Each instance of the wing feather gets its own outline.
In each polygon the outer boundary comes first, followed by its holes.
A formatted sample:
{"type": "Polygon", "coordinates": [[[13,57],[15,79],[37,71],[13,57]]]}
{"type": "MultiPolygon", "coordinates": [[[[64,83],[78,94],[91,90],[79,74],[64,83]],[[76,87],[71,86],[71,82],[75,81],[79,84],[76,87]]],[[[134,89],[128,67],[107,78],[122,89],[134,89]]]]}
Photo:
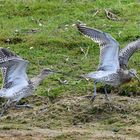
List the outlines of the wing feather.
{"type": "Polygon", "coordinates": [[[95,42],[99,44],[100,48],[100,61],[98,70],[111,70],[109,71],[117,70],[119,67],[118,53],[119,51],[119,44],[112,36],[108,34],[103,32],[96,29],[90,28],[80,24],[77,24],[77,27],[80,32],[86,36],[90,38],[95,42]]]}
{"type": "Polygon", "coordinates": [[[27,67],[28,61],[19,59],[17,58],[18,59],[14,58],[16,59],[9,60],[6,62],[4,62],[0,63],[0,66],[5,67],[6,67],[6,74],[4,80],[4,86],[2,87],[6,88],[10,88],[11,86],[20,85],[28,85],[28,78],[26,73],[26,69],[27,67]]]}
{"type": "Polygon", "coordinates": [[[2,70],[3,80],[3,88],[10,88],[12,86],[20,84],[26,84],[24,85],[28,84],[28,78],[26,73],[26,69],[27,67],[28,61],[23,59],[7,49],[3,48],[1,48],[0,51],[0,65],[2,70]]]}
{"type": "Polygon", "coordinates": [[[130,58],[134,53],[135,52],[139,49],[140,49],[140,39],[137,40],[130,43],[124,48],[121,50],[120,49],[119,55],[119,59],[120,67],[124,69],[127,69],[128,63],[128,62],[130,58]]]}
{"type": "MultiPolygon", "coordinates": [[[[14,58],[21,58],[19,56],[5,48],[0,48],[0,63],[3,62],[5,62],[14,58]]],[[[6,82],[6,78],[5,80],[7,73],[6,75],[7,71],[7,68],[3,66],[2,68],[1,66],[1,70],[3,78],[3,87],[8,87],[10,84],[11,83],[7,84],[6,82]]]]}

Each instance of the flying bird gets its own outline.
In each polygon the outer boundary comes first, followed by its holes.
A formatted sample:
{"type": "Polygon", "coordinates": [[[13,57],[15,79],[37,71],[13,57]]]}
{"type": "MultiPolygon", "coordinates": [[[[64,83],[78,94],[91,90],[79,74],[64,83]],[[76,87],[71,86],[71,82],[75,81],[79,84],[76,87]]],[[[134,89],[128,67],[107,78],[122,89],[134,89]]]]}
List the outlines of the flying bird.
{"type": "Polygon", "coordinates": [[[32,95],[35,90],[41,82],[42,80],[46,78],[47,75],[54,73],[54,71],[50,69],[46,68],[42,70],[40,74],[35,77],[31,79],[29,79],[26,73],[26,69],[29,61],[25,60],[19,56],[5,48],[0,48],[0,67],[2,71],[3,79],[3,85],[1,89],[0,90],[0,97],[8,99],[7,100],[7,101],[3,106],[0,116],[2,116],[5,111],[14,103],[18,106],[24,106],[31,107],[28,105],[20,105],[16,104],[23,98],[32,95]]]}
{"type": "Polygon", "coordinates": [[[140,39],[137,40],[130,43],[124,48],[121,51],[119,47],[120,46],[118,42],[109,34],[93,28],[88,27],[80,23],[77,23],[77,28],[81,33],[87,37],[88,37],[94,41],[94,42],[99,44],[100,50],[99,65],[97,71],[82,75],[83,76],[81,77],[94,79],[94,91],[93,95],[91,99],[93,101],[95,98],[97,93],[96,92],[96,84],[100,82],[104,85],[105,96],[108,100],[106,85],[110,85],[115,87],[128,82],[133,78],[137,78],[140,83],[140,80],[135,69],[128,69],[128,63],[130,58],[133,54],[135,52],[139,49],[140,49],[140,39]]]}

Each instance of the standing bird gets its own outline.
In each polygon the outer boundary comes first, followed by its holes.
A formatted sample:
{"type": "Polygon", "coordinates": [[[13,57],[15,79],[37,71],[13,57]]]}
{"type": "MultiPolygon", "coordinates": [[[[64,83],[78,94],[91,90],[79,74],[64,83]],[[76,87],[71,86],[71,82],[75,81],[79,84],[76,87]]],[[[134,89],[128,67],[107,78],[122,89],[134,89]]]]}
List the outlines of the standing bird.
{"type": "Polygon", "coordinates": [[[137,78],[140,83],[140,79],[138,78],[136,70],[132,69],[128,70],[128,67],[127,69],[129,59],[133,54],[136,50],[140,49],[140,39],[136,40],[137,41],[132,42],[126,46],[126,47],[121,50],[119,50],[119,44],[110,34],[94,29],[87,27],[86,26],[79,23],[78,22],[77,27],[78,29],[81,33],[90,38],[95,42],[99,44],[100,48],[100,60],[98,68],[98,70],[94,72],[92,72],[88,74],[82,75],[83,76],[81,77],[94,79],[94,93],[91,99],[92,101],[95,99],[96,95],[96,85],[99,81],[100,82],[104,84],[104,89],[107,100],[108,99],[106,87],[106,85],[111,85],[115,87],[127,82],[129,82],[133,77],[137,78]]]}
{"type": "MultiPolygon", "coordinates": [[[[2,70],[3,80],[3,85],[0,91],[0,97],[2,97],[8,99],[8,100],[4,105],[1,112],[0,116],[4,115],[3,114],[7,109],[9,107],[13,104],[11,103],[16,103],[16,104],[23,98],[32,95],[35,90],[42,80],[48,75],[54,73],[54,71],[46,68],[47,69],[43,69],[39,75],[29,80],[27,74],[26,75],[26,70],[28,63],[28,61],[23,59],[7,49],[3,48],[0,48],[0,66],[2,70]]],[[[25,106],[30,107],[29,105],[16,105],[19,107],[21,106],[25,106]]]]}

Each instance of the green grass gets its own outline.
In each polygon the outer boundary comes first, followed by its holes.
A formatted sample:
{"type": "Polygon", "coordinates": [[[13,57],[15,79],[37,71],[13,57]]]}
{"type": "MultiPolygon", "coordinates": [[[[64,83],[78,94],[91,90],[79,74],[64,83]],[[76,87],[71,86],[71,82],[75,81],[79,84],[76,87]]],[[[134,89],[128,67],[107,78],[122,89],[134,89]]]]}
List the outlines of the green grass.
{"type": "MultiPolygon", "coordinates": [[[[97,69],[98,61],[99,49],[98,45],[92,42],[91,40],[84,37],[77,31],[76,27],[71,26],[79,20],[83,22],[92,27],[100,29],[109,33],[119,41],[121,45],[121,47],[132,41],[137,39],[140,35],[140,20],[139,16],[140,12],[140,5],[138,1],[126,0],[128,1],[116,1],[114,0],[105,2],[101,0],[97,1],[91,0],[46,0],[26,1],[6,0],[4,1],[0,1],[0,43],[1,47],[9,48],[24,58],[30,61],[30,64],[28,68],[28,72],[31,77],[36,74],[44,67],[48,67],[68,73],[70,77],[60,75],[52,76],[44,81],[42,85],[37,92],[37,94],[48,95],[44,89],[51,88],[51,95],[70,94],[68,93],[81,94],[86,93],[88,89],[92,93],[92,82],[89,86],[84,80],[78,81],[80,80],[74,77],[97,69]],[[113,11],[122,21],[112,21],[106,18],[105,14],[104,9],[109,9],[113,11]],[[86,51],[89,46],[89,52],[86,58],[83,59],[84,55],[79,48],[82,47],[86,51]],[[63,85],[59,84],[58,79],[68,80],[68,85],[63,85]],[[27,33],[32,29],[37,29],[37,33],[27,33]],[[95,10],[99,10],[98,14],[94,16],[95,10]],[[11,40],[8,43],[7,39],[11,40]],[[42,26],[39,26],[40,22],[42,26]],[[120,38],[118,35],[120,32],[120,38]],[[33,49],[29,48],[33,47],[33,49]]],[[[130,67],[133,67],[139,70],[139,52],[130,60],[130,67]]]]}

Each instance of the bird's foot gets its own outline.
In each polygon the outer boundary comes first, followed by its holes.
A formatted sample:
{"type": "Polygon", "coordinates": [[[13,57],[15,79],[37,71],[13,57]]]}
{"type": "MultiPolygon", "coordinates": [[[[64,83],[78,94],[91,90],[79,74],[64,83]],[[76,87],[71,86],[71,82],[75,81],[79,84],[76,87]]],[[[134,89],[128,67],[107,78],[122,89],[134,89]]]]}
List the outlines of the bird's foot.
{"type": "Polygon", "coordinates": [[[96,99],[96,96],[94,94],[90,99],[91,103],[92,102],[96,99]]]}
{"type": "Polygon", "coordinates": [[[1,110],[0,115],[0,119],[2,117],[5,112],[7,112],[7,111],[9,107],[10,106],[6,103],[7,104],[4,104],[1,110]]]}
{"type": "Polygon", "coordinates": [[[32,106],[28,104],[24,104],[22,105],[16,105],[14,106],[18,109],[22,107],[29,108],[29,109],[33,109],[33,106],[32,106]]]}
{"type": "Polygon", "coordinates": [[[94,96],[90,95],[85,95],[87,96],[83,96],[83,97],[88,99],[93,102],[95,100],[96,96],[92,95],[94,96]]]}

